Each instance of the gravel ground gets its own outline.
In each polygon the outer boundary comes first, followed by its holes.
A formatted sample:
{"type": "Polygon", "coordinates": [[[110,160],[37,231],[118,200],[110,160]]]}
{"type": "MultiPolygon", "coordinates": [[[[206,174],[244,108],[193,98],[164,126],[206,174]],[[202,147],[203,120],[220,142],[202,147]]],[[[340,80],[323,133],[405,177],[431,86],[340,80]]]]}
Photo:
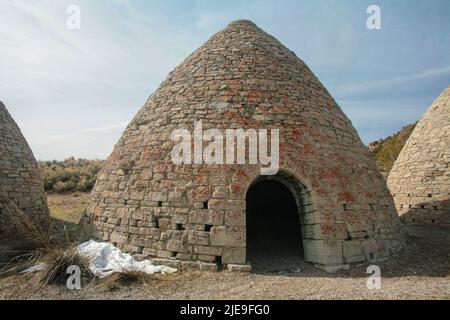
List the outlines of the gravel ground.
{"type": "Polygon", "coordinates": [[[402,253],[376,264],[381,268],[382,281],[380,290],[368,290],[366,285],[368,277],[366,271],[368,264],[352,266],[350,270],[329,274],[303,262],[293,271],[257,271],[253,273],[239,273],[221,272],[217,273],[187,272],[150,278],[144,283],[121,283],[113,286],[98,283],[85,285],[82,290],[76,292],[68,291],[62,286],[36,286],[36,276],[14,276],[0,280],[0,299],[372,299],[450,299],[450,228],[419,226],[409,226],[404,228],[408,236],[408,246],[402,253]]]}

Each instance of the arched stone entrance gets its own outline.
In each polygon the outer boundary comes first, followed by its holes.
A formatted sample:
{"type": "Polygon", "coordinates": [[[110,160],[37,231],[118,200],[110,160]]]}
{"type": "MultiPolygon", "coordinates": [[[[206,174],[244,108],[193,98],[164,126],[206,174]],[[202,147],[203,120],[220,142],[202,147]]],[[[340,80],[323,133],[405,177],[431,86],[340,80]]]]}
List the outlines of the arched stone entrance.
{"type": "Polygon", "coordinates": [[[296,269],[304,259],[303,240],[301,224],[302,203],[301,188],[296,187],[295,179],[287,176],[278,175],[267,177],[261,177],[254,182],[247,191],[246,200],[247,251],[247,261],[252,264],[253,270],[278,271],[296,269]]]}

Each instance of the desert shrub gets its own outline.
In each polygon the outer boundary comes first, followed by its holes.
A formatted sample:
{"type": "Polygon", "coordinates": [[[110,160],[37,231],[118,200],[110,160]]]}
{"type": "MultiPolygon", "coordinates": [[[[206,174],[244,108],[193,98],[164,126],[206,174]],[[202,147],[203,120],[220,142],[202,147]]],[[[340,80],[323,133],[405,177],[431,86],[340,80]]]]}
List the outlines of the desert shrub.
{"type": "Polygon", "coordinates": [[[73,181],[67,181],[65,182],[61,181],[57,181],[53,186],[53,191],[56,193],[63,193],[71,191],[76,191],[77,189],[77,183],[73,181]]]}
{"type": "Polygon", "coordinates": [[[67,271],[69,267],[74,265],[80,267],[83,275],[92,279],[93,277],[89,269],[89,260],[87,257],[83,256],[77,251],[76,247],[52,247],[46,251],[45,255],[41,258],[48,266],[41,278],[41,282],[47,285],[58,284],[64,284],[67,279],[67,271]]]}
{"type": "Polygon", "coordinates": [[[33,219],[17,207],[16,203],[6,195],[6,193],[0,186],[0,213],[10,222],[13,227],[14,237],[19,239],[23,239],[24,243],[27,242],[27,246],[31,248],[46,247],[52,240],[50,232],[50,225],[48,228],[42,227],[36,224],[33,219]]]}
{"type": "Polygon", "coordinates": [[[97,160],[76,159],[72,157],[63,161],[40,161],[39,163],[44,184],[45,190],[50,193],[63,193],[80,191],[83,192],[90,192],[92,189],[95,183],[97,175],[105,161],[97,160]]]}

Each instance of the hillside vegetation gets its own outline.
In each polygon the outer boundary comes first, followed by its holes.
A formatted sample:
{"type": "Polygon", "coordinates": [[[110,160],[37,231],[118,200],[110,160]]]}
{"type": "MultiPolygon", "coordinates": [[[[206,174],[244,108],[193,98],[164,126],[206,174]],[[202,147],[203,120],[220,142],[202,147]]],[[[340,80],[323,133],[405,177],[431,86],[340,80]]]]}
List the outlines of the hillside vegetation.
{"type": "Polygon", "coordinates": [[[78,191],[81,192],[90,192],[95,184],[96,178],[99,171],[103,165],[105,161],[97,160],[76,159],[72,157],[63,161],[40,161],[39,164],[46,192],[59,194],[78,191]]]}
{"type": "Polygon", "coordinates": [[[384,139],[373,142],[369,144],[369,150],[373,156],[377,164],[378,168],[385,177],[387,177],[392,168],[394,163],[402,149],[412,133],[417,123],[411,124],[404,127],[397,133],[384,139]]]}

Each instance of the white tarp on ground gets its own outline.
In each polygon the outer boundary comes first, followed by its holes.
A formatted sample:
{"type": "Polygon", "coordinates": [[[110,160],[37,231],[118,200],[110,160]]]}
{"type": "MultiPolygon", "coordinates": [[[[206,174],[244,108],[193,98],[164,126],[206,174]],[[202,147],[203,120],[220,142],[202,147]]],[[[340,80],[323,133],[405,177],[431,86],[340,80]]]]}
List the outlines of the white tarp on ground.
{"type": "Polygon", "coordinates": [[[80,244],[77,249],[80,254],[86,257],[90,260],[89,269],[94,275],[100,278],[104,278],[112,274],[127,271],[141,272],[149,274],[161,273],[162,274],[177,272],[177,269],[165,266],[154,266],[150,260],[136,261],[131,255],[121,252],[119,249],[112,245],[107,243],[100,243],[92,240],[87,242],[80,244]]]}

